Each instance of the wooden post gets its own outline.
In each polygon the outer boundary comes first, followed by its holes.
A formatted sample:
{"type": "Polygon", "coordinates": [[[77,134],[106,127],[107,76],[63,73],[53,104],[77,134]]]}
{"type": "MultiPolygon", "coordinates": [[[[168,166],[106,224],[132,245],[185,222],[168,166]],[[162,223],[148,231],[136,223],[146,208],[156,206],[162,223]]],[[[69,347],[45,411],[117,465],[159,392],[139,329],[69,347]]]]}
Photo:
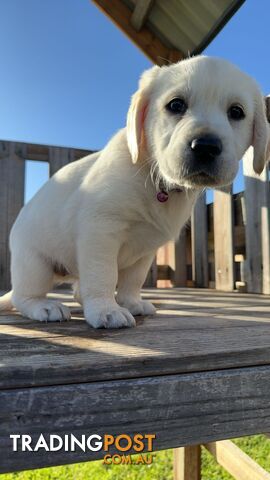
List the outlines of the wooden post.
{"type": "Polygon", "coordinates": [[[173,285],[176,287],[187,287],[187,272],[186,249],[186,231],[184,226],[181,232],[177,241],[175,242],[173,251],[172,260],[169,264],[174,271],[173,285]]]}
{"type": "Polygon", "coordinates": [[[144,288],[148,288],[153,287],[154,289],[157,285],[157,279],[158,281],[157,274],[157,267],[156,256],[151,266],[147,275],[147,277],[144,284],[144,288]]]}
{"type": "Polygon", "coordinates": [[[194,446],[190,446],[177,448],[174,449],[174,480],[201,480],[201,448],[199,444],[194,446]]]}
{"type": "Polygon", "coordinates": [[[74,160],[74,151],[73,149],[58,147],[49,147],[49,154],[50,172],[50,176],[51,176],[55,173],[61,168],[74,160]]]}
{"type": "Polygon", "coordinates": [[[15,142],[0,142],[0,290],[6,290],[10,288],[10,263],[9,240],[9,234],[12,226],[24,202],[24,189],[25,163],[15,152],[15,142]]]}
{"type": "Polygon", "coordinates": [[[214,243],[215,265],[215,286],[217,290],[230,291],[234,289],[234,282],[235,278],[234,267],[234,254],[233,231],[233,215],[232,200],[231,187],[218,191],[214,191],[214,243]]]}
{"type": "Polygon", "coordinates": [[[269,208],[270,196],[269,192],[268,167],[266,167],[260,176],[256,175],[252,168],[253,158],[253,147],[251,147],[244,156],[243,167],[245,182],[245,199],[246,221],[245,229],[246,245],[246,257],[245,272],[248,292],[270,294],[270,229],[269,208]]]}
{"type": "Polygon", "coordinates": [[[204,193],[198,199],[193,211],[191,219],[191,232],[192,254],[192,278],[195,287],[208,287],[209,283],[208,274],[208,239],[207,216],[206,194],[204,193]]]}

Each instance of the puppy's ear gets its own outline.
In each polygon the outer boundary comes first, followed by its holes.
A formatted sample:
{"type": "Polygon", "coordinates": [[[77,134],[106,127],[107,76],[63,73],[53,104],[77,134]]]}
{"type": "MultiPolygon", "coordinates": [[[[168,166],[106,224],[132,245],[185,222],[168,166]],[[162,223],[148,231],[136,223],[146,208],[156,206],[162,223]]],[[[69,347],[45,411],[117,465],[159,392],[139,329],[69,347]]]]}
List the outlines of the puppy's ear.
{"type": "Polygon", "coordinates": [[[253,139],[252,143],[254,151],[253,156],[253,169],[257,174],[261,174],[263,170],[265,165],[269,159],[270,126],[268,122],[270,118],[270,101],[269,97],[264,98],[260,97],[262,98],[258,98],[256,107],[253,130],[253,139]]]}
{"type": "Polygon", "coordinates": [[[146,118],[149,99],[151,89],[151,85],[158,72],[161,67],[155,66],[143,73],[139,83],[139,89],[132,97],[130,106],[127,117],[127,139],[128,145],[132,159],[132,163],[136,163],[138,161],[140,154],[145,145],[144,123],[146,118]]]}

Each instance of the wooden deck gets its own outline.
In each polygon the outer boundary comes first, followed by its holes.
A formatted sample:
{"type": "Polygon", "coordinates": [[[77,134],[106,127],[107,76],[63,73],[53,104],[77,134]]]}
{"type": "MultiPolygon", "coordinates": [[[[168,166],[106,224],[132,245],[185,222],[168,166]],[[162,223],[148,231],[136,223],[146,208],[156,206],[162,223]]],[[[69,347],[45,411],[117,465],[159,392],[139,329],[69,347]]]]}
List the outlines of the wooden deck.
{"type": "Polygon", "coordinates": [[[137,318],[137,327],[133,329],[111,330],[93,330],[87,325],[69,293],[60,294],[73,311],[72,320],[66,323],[39,323],[23,318],[19,314],[0,315],[0,472],[5,472],[103,458],[104,452],[43,452],[13,452],[10,434],[29,434],[34,439],[41,435],[58,434],[62,436],[72,433],[77,436],[84,434],[155,433],[154,450],[186,445],[201,444],[217,440],[270,431],[270,297],[250,294],[226,293],[203,289],[171,289],[165,290],[149,289],[144,292],[145,297],[153,300],[159,311],[155,317],[137,318]]]}

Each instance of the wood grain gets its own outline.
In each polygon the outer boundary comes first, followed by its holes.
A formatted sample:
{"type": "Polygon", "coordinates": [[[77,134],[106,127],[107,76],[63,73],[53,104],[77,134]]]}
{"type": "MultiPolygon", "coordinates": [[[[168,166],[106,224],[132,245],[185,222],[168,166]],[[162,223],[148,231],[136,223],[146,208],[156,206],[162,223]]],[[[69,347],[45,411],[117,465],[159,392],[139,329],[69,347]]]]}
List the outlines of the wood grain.
{"type": "Polygon", "coordinates": [[[252,168],[253,156],[253,147],[251,147],[244,156],[243,167],[245,183],[245,199],[246,221],[245,229],[246,235],[246,258],[245,271],[248,291],[256,293],[270,293],[270,226],[269,213],[270,195],[268,174],[270,170],[266,167],[260,176],[256,175],[252,168]]]}
{"type": "Polygon", "coordinates": [[[55,294],[51,296],[63,301],[73,309],[72,321],[64,323],[41,323],[23,318],[17,314],[8,315],[0,313],[0,387],[11,388],[86,382],[135,377],[205,371],[270,363],[270,330],[269,326],[270,310],[269,297],[265,296],[233,293],[223,293],[202,289],[174,289],[160,290],[150,289],[144,291],[144,298],[154,301],[158,311],[156,316],[143,318],[137,316],[137,327],[133,329],[109,330],[94,330],[87,325],[82,315],[75,311],[76,306],[70,294],[55,294]]]}
{"type": "Polygon", "coordinates": [[[214,191],[214,243],[215,265],[215,286],[217,290],[230,291],[234,289],[235,274],[234,269],[234,253],[233,230],[233,215],[231,190],[227,191],[214,191]]]}
{"type": "Polygon", "coordinates": [[[191,219],[191,228],[192,250],[192,279],[195,287],[208,287],[209,282],[208,275],[209,275],[208,268],[208,239],[207,216],[206,194],[204,193],[198,199],[194,208],[191,219]]]}
{"type": "Polygon", "coordinates": [[[200,445],[191,445],[193,446],[181,447],[174,450],[174,480],[201,480],[201,449],[200,445]]]}
{"type": "Polygon", "coordinates": [[[67,452],[63,451],[53,452],[12,452],[10,433],[23,434],[30,434],[35,441],[42,432],[47,439],[50,433],[63,435],[72,433],[77,436],[95,433],[102,435],[106,433],[117,434],[152,433],[157,436],[153,444],[154,450],[206,443],[270,430],[269,380],[270,366],[257,367],[165,376],[159,374],[153,378],[147,378],[98,382],[50,387],[39,387],[9,390],[2,390],[0,397],[0,471],[3,472],[90,460],[102,457],[104,452],[67,452]]]}
{"type": "Polygon", "coordinates": [[[1,151],[0,164],[0,227],[1,231],[0,238],[0,289],[10,289],[10,263],[9,240],[9,236],[11,228],[24,202],[24,189],[25,167],[24,161],[16,154],[15,147],[15,143],[11,142],[1,142],[0,151],[1,151]]]}
{"type": "Polygon", "coordinates": [[[71,149],[67,148],[53,147],[49,147],[49,156],[50,172],[50,176],[51,176],[58,171],[58,170],[74,160],[74,153],[71,149]]]}

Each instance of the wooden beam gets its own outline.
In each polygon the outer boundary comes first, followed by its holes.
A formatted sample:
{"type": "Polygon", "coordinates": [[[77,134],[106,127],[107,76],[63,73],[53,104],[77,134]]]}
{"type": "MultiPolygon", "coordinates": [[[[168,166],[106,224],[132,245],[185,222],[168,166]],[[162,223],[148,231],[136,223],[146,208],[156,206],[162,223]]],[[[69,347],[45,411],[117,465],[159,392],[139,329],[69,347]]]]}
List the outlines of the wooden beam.
{"type": "Polygon", "coordinates": [[[214,192],[214,243],[215,265],[215,279],[216,289],[226,291],[230,291],[234,289],[235,272],[234,271],[234,253],[233,230],[233,219],[232,198],[231,189],[214,192]]]}
{"type": "Polygon", "coordinates": [[[133,27],[131,23],[132,11],[120,0],[92,0],[101,10],[104,13],[112,20],[115,25],[123,31],[136,46],[140,48],[149,59],[156,64],[160,65],[167,64],[168,62],[176,62],[184,57],[183,53],[176,49],[170,48],[163,44],[161,40],[150,31],[144,27],[138,33],[133,27]]]}
{"type": "Polygon", "coordinates": [[[191,219],[191,232],[192,254],[192,279],[195,287],[203,287],[207,288],[209,286],[208,269],[208,239],[207,216],[206,194],[204,193],[198,199],[193,211],[191,219]]]}
{"type": "Polygon", "coordinates": [[[151,10],[153,6],[155,0],[137,0],[134,10],[131,17],[131,23],[133,27],[136,31],[140,31],[143,26],[144,25],[151,10]]]}
{"type": "Polygon", "coordinates": [[[252,165],[253,161],[253,146],[246,153],[243,160],[243,168],[245,184],[245,221],[246,255],[245,272],[248,292],[270,294],[270,223],[269,214],[270,196],[268,174],[269,170],[267,165],[260,176],[254,173],[252,165]]]}
{"type": "Polygon", "coordinates": [[[2,140],[0,140],[0,159],[6,157],[6,153],[9,149],[9,144],[13,144],[15,153],[17,156],[25,160],[32,160],[49,162],[50,150],[55,149],[64,150],[68,150],[71,158],[74,158],[75,161],[81,158],[94,152],[93,150],[89,150],[67,147],[58,146],[54,146],[35,144],[20,142],[13,142],[2,140]]]}
{"type": "MultiPolygon", "coordinates": [[[[154,450],[211,442],[223,438],[228,438],[268,431],[270,426],[269,404],[265,400],[269,395],[270,388],[269,383],[270,366],[264,366],[223,370],[181,375],[157,375],[149,377],[62,385],[1,390],[0,401],[1,422],[0,429],[1,446],[0,453],[0,473],[18,470],[38,468],[98,459],[104,456],[104,450],[94,451],[77,449],[73,452],[64,449],[46,452],[43,448],[37,452],[13,451],[10,433],[31,435],[34,445],[41,431],[48,442],[49,434],[69,435],[71,431],[77,438],[90,432],[107,433],[116,435],[120,432],[132,435],[139,432],[151,433],[156,435],[153,445],[154,450]]],[[[160,364],[166,362],[166,356],[160,359],[160,364]]],[[[152,336],[153,348],[156,341],[152,336]]],[[[152,362],[150,357],[145,363],[152,362]]],[[[35,348],[40,348],[42,341],[35,348]]],[[[131,368],[128,375],[133,375],[131,368]]]]}
{"type": "Polygon", "coordinates": [[[198,445],[192,446],[182,447],[174,449],[174,480],[201,480],[201,447],[198,445]]]}
{"type": "Polygon", "coordinates": [[[25,167],[24,161],[15,154],[15,143],[11,142],[0,142],[0,150],[2,153],[0,160],[0,169],[1,173],[0,180],[0,289],[7,290],[10,288],[10,263],[9,240],[9,236],[11,228],[24,202],[24,189],[25,167]]]}
{"type": "Polygon", "coordinates": [[[231,441],[227,440],[217,441],[219,442],[208,443],[203,446],[211,453],[219,465],[221,465],[228,472],[232,475],[235,480],[270,480],[270,474],[266,471],[231,441]]]}

